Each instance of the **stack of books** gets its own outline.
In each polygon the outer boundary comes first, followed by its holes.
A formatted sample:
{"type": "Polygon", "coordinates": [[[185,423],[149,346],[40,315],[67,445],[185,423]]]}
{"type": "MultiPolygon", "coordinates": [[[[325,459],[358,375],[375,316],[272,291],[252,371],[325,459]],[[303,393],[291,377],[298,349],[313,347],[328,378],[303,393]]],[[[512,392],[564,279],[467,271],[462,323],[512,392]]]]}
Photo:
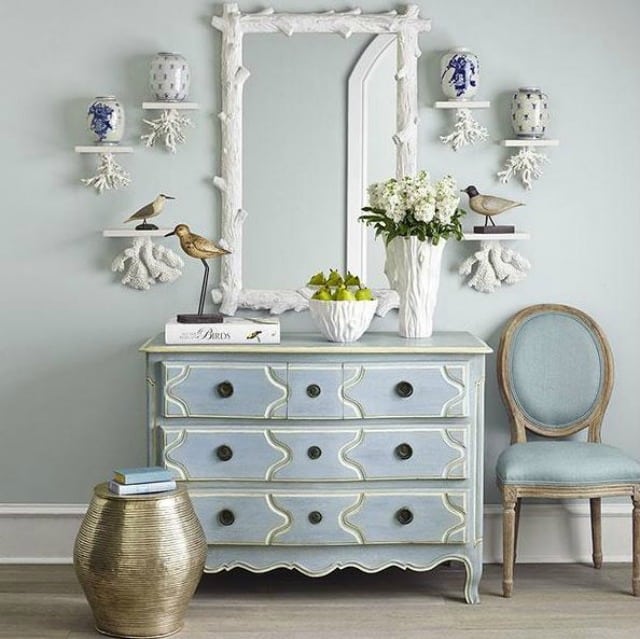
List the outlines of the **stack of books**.
{"type": "Polygon", "coordinates": [[[225,317],[221,323],[179,323],[176,318],[170,319],[165,325],[165,344],[280,344],[280,324],[278,318],[264,318],[225,317]]]}
{"type": "Polygon", "coordinates": [[[113,478],[109,482],[109,490],[113,493],[120,495],[126,495],[143,494],[161,492],[173,490],[176,488],[176,481],[174,480],[171,472],[161,467],[141,467],[137,468],[115,469],[113,478]]]}

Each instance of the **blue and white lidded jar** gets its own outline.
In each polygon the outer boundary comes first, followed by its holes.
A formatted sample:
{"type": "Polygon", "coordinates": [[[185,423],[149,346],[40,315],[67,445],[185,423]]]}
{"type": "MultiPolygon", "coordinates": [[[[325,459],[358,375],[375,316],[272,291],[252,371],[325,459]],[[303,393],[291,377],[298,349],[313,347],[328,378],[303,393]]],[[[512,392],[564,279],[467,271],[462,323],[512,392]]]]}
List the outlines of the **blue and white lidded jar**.
{"type": "Polygon", "coordinates": [[[114,96],[104,96],[102,97],[96,97],[90,105],[87,114],[87,122],[89,130],[96,136],[96,142],[103,144],[118,144],[122,139],[124,134],[125,120],[125,115],[124,110],[119,100],[114,96]]]}
{"type": "Polygon", "coordinates": [[[465,100],[471,98],[477,93],[479,78],[479,61],[477,56],[466,48],[455,48],[444,54],[441,59],[441,83],[443,92],[447,98],[457,100],[465,100]]]}
{"type": "Polygon", "coordinates": [[[540,138],[544,137],[549,122],[548,99],[547,95],[538,88],[530,87],[521,87],[514,93],[511,103],[511,116],[513,129],[518,138],[540,138]]]}
{"type": "Polygon", "coordinates": [[[156,54],[151,63],[150,72],[150,86],[153,93],[154,99],[161,101],[183,101],[188,97],[191,79],[191,70],[187,61],[182,55],[175,53],[161,52],[156,54]]]}

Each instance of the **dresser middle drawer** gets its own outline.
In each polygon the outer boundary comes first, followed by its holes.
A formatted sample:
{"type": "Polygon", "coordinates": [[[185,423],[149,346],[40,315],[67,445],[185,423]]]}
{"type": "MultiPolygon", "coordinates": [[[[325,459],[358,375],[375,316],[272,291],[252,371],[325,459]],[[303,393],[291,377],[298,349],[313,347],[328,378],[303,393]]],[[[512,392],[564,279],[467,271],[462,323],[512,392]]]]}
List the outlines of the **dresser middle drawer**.
{"type": "Polygon", "coordinates": [[[406,479],[466,479],[469,475],[469,429],[465,426],[445,426],[348,429],[310,428],[263,429],[249,428],[226,429],[199,428],[195,425],[185,428],[159,426],[158,433],[159,463],[173,470],[178,478],[188,480],[305,481],[348,481],[406,479]]]}

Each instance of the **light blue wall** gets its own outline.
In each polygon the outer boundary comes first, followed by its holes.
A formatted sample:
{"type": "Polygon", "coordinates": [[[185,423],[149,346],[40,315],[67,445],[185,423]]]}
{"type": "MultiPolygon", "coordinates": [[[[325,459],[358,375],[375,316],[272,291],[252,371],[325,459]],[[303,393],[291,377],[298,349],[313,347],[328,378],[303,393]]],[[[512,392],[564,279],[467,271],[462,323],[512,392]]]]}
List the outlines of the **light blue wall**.
{"type": "MultiPolygon", "coordinates": [[[[145,462],[143,359],[136,348],[177,311],[189,311],[196,303],[202,266],[191,260],[179,282],[139,292],[122,287],[108,266],[125,241],[101,238],[100,229],[118,225],[127,215],[162,191],[178,197],[166,212],[167,223],[184,222],[212,238],[219,230],[219,202],[209,179],[217,170],[219,36],[208,24],[219,3],[190,0],[32,1],[4,0],[0,5],[0,74],[4,88],[0,110],[3,141],[1,165],[3,225],[2,274],[0,502],[87,502],[92,485],[107,478],[113,468],[145,462]],[[176,156],[138,146],[149,59],[158,50],[178,50],[192,62],[194,80],[192,98],[203,105],[187,144],[176,156]],[[84,108],[94,96],[113,91],[126,104],[129,137],[137,152],[122,159],[135,180],[128,190],[96,196],[78,182],[91,168],[92,159],[72,153],[74,145],[89,141],[84,128],[84,108]]],[[[437,175],[450,171],[461,184],[474,183],[483,189],[527,201],[511,220],[533,237],[517,247],[534,265],[526,281],[488,296],[467,289],[455,272],[458,263],[474,248],[468,244],[447,246],[435,330],[469,330],[496,346],[504,320],[525,305],[544,301],[574,304],[595,316],[610,337],[617,365],[616,385],[604,427],[605,439],[640,456],[639,409],[636,366],[640,354],[637,243],[640,232],[636,187],[640,166],[640,121],[635,114],[640,95],[638,26],[640,5],[636,0],[538,0],[531,2],[508,0],[420,1],[423,15],[433,18],[433,31],[421,37],[420,84],[420,164],[437,175]],[[428,106],[440,97],[437,80],[439,55],[453,44],[471,47],[482,59],[481,98],[492,99],[492,109],[479,115],[496,139],[509,135],[508,104],[510,90],[525,83],[539,85],[549,93],[552,110],[551,134],[561,140],[541,181],[528,193],[517,185],[499,186],[493,178],[507,154],[495,143],[454,153],[437,142],[449,116],[428,106]]],[[[494,357],[489,359],[487,382],[487,502],[497,501],[492,470],[497,454],[508,442],[508,424],[496,390],[494,357]]],[[[271,2],[277,10],[347,9],[341,2],[271,2]]],[[[282,269],[266,260],[256,247],[247,256],[247,270],[282,269]]],[[[277,160],[276,149],[262,148],[249,160],[254,168],[277,160]]],[[[282,319],[286,331],[310,328],[308,317],[291,315],[282,319]]],[[[375,321],[373,328],[395,330],[394,317],[375,321]]],[[[388,10],[386,1],[360,3],[368,11],[388,10]]],[[[259,202],[255,183],[246,182],[247,197],[259,202]]],[[[248,10],[264,6],[257,3],[241,3],[248,10]]]]}

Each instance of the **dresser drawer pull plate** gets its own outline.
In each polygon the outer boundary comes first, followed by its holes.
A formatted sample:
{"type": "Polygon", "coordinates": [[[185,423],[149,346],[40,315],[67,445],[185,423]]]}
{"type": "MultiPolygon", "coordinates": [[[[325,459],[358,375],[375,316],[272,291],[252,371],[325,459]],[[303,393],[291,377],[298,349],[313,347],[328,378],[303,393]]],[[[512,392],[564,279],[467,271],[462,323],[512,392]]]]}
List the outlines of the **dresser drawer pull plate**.
{"type": "Polygon", "coordinates": [[[233,524],[235,520],[234,514],[231,510],[223,509],[218,514],[218,521],[221,525],[225,526],[229,526],[233,524]]]}
{"type": "Polygon", "coordinates": [[[413,387],[411,383],[406,381],[402,381],[396,384],[395,389],[396,394],[402,398],[406,398],[410,397],[413,393],[413,387]]]}
{"type": "Polygon", "coordinates": [[[314,525],[319,524],[322,520],[322,514],[318,511],[313,511],[309,513],[308,518],[309,522],[314,525]]]}
{"type": "Polygon", "coordinates": [[[311,384],[307,386],[306,391],[307,395],[311,398],[315,398],[319,397],[321,393],[321,389],[319,385],[315,384],[311,384]]]}
{"type": "Polygon", "coordinates": [[[223,398],[227,398],[232,396],[234,392],[234,388],[232,383],[228,381],[223,381],[217,385],[216,389],[219,396],[223,398]]]}
{"type": "Polygon", "coordinates": [[[406,460],[412,457],[413,451],[412,447],[407,443],[402,443],[395,447],[395,455],[401,460],[406,460]]]}
{"type": "Polygon", "coordinates": [[[314,460],[318,459],[322,454],[322,451],[320,447],[316,446],[310,446],[307,451],[307,456],[308,454],[309,459],[314,460]]]}
{"type": "Polygon", "coordinates": [[[402,508],[395,512],[395,517],[398,522],[402,525],[406,525],[410,524],[413,520],[413,513],[407,508],[402,508]]]}
{"type": "Polygon", "coordinates": [[[216,455],[220,461],[226,462],[230,460],[233,456],[233,452],[230,446],[226,445],[220,445],[216,450],[216,455]]]}

